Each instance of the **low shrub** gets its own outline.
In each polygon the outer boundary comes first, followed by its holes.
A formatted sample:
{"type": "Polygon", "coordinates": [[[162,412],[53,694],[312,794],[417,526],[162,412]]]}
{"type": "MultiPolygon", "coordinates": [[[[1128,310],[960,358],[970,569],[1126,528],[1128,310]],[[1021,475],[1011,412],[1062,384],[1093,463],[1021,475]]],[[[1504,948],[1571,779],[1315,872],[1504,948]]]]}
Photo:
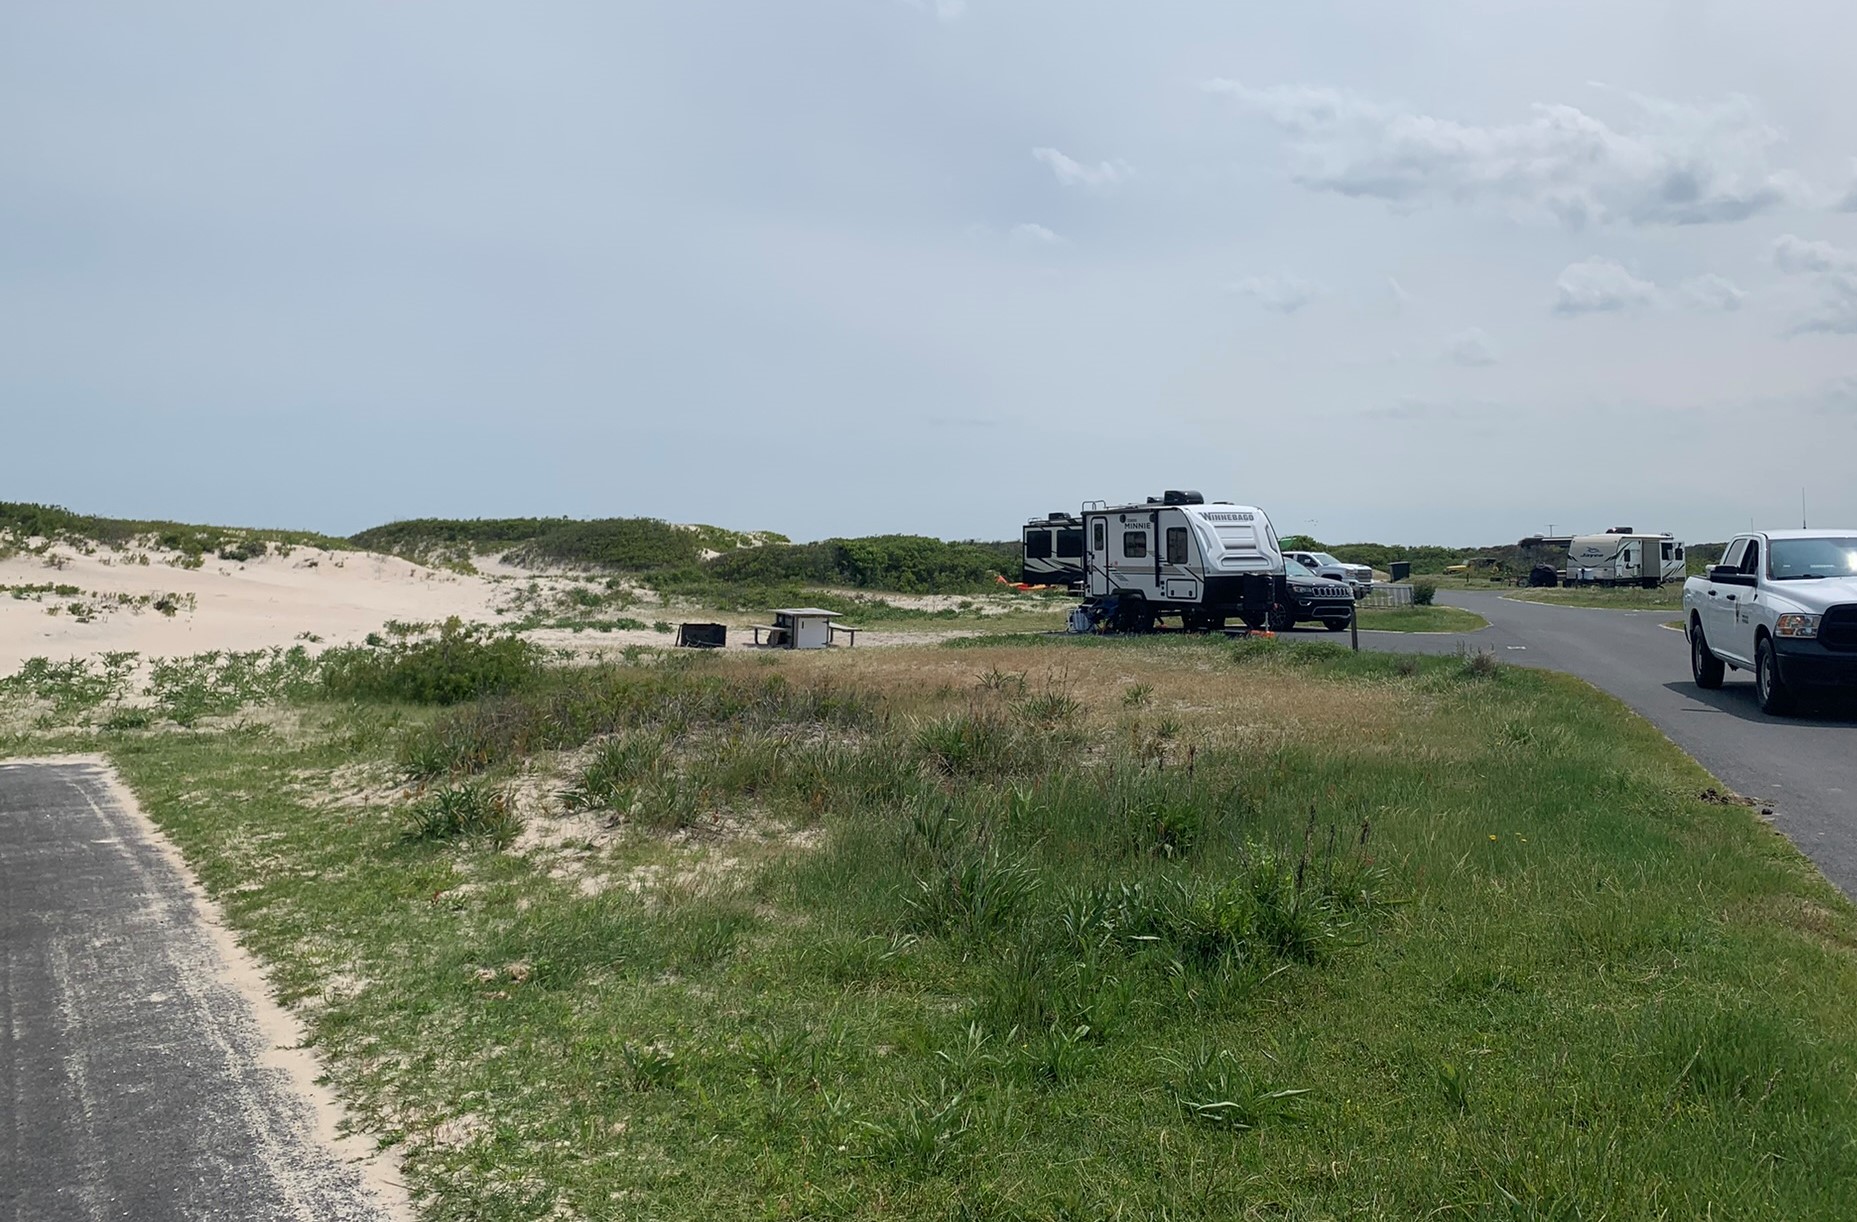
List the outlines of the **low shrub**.
{"type": "Polygon", "coordinates": [[[442,788],[419,800],[408,811],[408,839],[442,841],[479,840],[498,848],[512,844],[521,829],[521,821],[504,792],[486,785],[468,784],[442,788]]]}
{"type": "Polygon", "coordinates": [[[1413,602],[1414,606],[1431,606],[1434,602],[1438,587],[1433,581],[1419,580],[1412,583],[1413,602]]]}
{"type": "Polygon", "coordinates": [[[332,698],[434,704],[452,704],[511,691],[534,681],[541,673],[545,651],[515,636],[495,633],[482,625],[466,625],[453,616],[432,636],[369,639],[371,644],[330,649],[321,660],[324,693],[332,698]]]}

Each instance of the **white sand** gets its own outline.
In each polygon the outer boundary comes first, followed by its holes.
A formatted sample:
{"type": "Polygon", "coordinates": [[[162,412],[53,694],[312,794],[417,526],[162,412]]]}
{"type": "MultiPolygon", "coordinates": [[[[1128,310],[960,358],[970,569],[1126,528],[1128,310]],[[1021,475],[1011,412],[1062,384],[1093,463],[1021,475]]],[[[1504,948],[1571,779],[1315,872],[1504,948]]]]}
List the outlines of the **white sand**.
{"type": "Polygon", "coordinates": [[[57,544],[45,556],[22,552],[0,562],[0,586],[64,585],[78,587],[80,595],[59,597],[49,592],[22,599],[0,589],[0,674],[10,673],[24,660],[39,655],[59,660],[122,649],[152,656],[183,656],[211,650],[247,650],[298,643],[306,632],[325,645],[357,642],[389,621],[494,620],[500,587],[490,580],[422,567],[401,559],[360,552],[330,552],[298,547],[288,556],[273,554],[240,564],[209,555],[201,569],[176,567],[172,554],[150,550],[97,548],[90,556],[57,544]],[[180,610],[171,617],[153,609],[109,605],[112,596],[183,596],[180,610]],[[67,609],[73,601],[98,609],[93,622],[81,623],[67,609]]]}
{"type": "MultiPolygon", "coordinates": [[[[468,622],[509,625],[568,587],[604,589],[605,576],[535,571],[504,564],[494,556],[475,557],[476,574],[464,574],[374,553],[301,548],[240,563],[209,555],[197,570],[179,566],[174,553],[144,547],[79,549],[58,543],[43,552],[21,550],[0,561],[0,676],[12,673],[27,659],[43,656],[57,661],[129,650],[146,659],[304,644],[314,652],[329,646],[359,642],[391,621],[432,624],[456,616],[468,622]],[[74,586],[78,594],[39,592],[15,598],[11,587],[74,586]],[[162,598],[174,603],[172,616],[154,608],[162,598]],[[71,611],[78,603],[88,623],[71,611]]],[[[750,625],[769,621],[769,611],[718,614],[665,604],[653,592],[639,588],[635,605],[596,612],[598,618],[632,618],[644,623],[718,620],[728,625],[730,650],[751,648],[750,625]]],[[[524,633],[536,643],[592,657],[636,647],[672,647],[675,635],[648,628],[627,630],[540,628],[524,633]]],[[[859,632],[857,647],[922,644],[981,631],[972,621],[859,632]]],[[[984,616],[1014,609],[1021,604],[1002,596],[884,595],[884,601],[930,611],[974,602],[984,616]]]]}

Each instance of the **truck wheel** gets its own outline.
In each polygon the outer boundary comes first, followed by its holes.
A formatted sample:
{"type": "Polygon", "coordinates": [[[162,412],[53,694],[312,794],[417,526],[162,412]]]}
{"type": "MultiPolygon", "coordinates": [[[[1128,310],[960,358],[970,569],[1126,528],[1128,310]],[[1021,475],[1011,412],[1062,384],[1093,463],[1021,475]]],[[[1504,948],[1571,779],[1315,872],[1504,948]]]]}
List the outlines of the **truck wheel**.
{"type": "Polygon", "coordinates": [[[1274,605],[1268,614],[1267,625],[1272,632],[1288,632],[1294,627],[1296,620],[1294,613],[1291,609],[1280,605],[1274,605]]]}
{"type": "Polygon", "coordinates": [[[1777,653],[1770,638],[1762,634],[1756,644],[1755,673],[1756,692],[1761,710],[1772,716],[1787,716],[1792,710],[1794,703],[1791,691],[1785,685],[1780,675],[1777,660],[1777,653]]]}
{"type": "Polygon", "coordinates": [[[1691,625],[1689,633],[1691,646],[1692,674],[1697,687],[1706,690],[1714,690],[1723,687],[1725,671],[1724,663],[1711,652],[1703,634],[1699,620],[1694,620],[1691,625]]]}

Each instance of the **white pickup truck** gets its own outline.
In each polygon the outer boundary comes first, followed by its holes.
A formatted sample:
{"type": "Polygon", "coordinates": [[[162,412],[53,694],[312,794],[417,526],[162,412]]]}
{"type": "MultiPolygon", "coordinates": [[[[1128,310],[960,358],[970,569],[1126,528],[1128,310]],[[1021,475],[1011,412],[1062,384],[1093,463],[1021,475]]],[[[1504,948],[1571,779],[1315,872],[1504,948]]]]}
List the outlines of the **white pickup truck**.
{"type": "Polygon", "coordinates": [[[1762,711],[1777,715],[1788,712],[1802,689],[1836,687],[1857,690],[1857,531],[1800,530],[1751,533],[1734,538],[1718,564],[1685,582],[1683,603],[1695,683],[1705,689],[1720,688],[1727,668],[1752,671],[1762,711]]]}

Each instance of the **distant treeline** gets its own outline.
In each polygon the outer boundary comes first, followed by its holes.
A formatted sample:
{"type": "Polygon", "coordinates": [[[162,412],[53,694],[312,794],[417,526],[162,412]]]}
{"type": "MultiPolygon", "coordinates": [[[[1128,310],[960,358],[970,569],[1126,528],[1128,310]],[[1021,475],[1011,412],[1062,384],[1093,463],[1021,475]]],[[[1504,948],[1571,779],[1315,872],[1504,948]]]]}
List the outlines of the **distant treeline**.
{"type": "Polygon", "coordinates": [[[739,532],[711,526],[681,526],[650,518],[578,520],[562,518],[465,519],[418,519],[371,528],[352,537],[354,545],[420,560],[465,560],[472,554],[501,553],[516,563],[594,567],[647,576],[660,586],[688,589],[709,585],[780,587],[820,584],[913,593],[971,592],[995,585],[995,574],[1017,575],[1020,543],[949,542],[920,536],[894,535],[793,544],[773,532],[739,532]]]}
{"type": "Polygon", "coordinates": [[[251,545],[258,542],[347,550],[355,545],[341,539],[304,531],[208,526],[157,520],[116,519],[75,513],[61,507],[30,503],[0,502],[0,532],[21,540],[32,537],[103,544],[118,548],[139,540],[195,558],[211,552],[243,561],[256,551],[251,545]]]}

